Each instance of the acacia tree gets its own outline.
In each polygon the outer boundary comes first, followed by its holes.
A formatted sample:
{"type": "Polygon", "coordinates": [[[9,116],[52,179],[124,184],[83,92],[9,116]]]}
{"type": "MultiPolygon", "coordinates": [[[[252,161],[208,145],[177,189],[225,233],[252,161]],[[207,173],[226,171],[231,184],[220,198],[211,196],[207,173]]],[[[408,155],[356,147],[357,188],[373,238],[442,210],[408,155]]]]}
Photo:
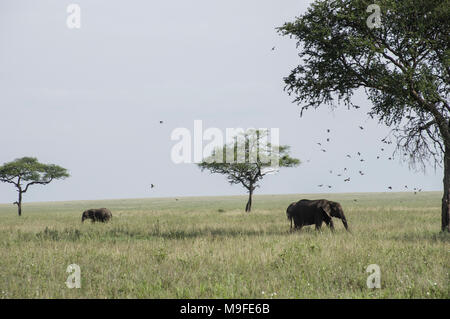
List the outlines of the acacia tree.
{"type": "Polygon", "coordinates": [[[226,175],[227,179],[230,184],[240,184],[247,190],[249,195],[245,210],[247,212],[251,211],[253,194],[259,183],[266,175],[276,173],[280,167],[293,167],[300,164],[299,160],[289,156],[289,146],[283,146],[273,145],[267,141],[267,132],[260,130],[249,130],[245,133],[235,137],[235,141],[218,148],[214,150],[210,156],[197,165],[203,170],[207,169],[212,173],[216,173],[226,175]]]}
{"type": "Polygon", "coordinates": [[[23,194],[27,192],[30,186],[37,184],[44,185],[48,184],[54,180],[63,179],[70,176],[69,175],[66,169],[53,164],[45,164],[39,163],[37,159],[32,157],[25,157],[6,163],[0,167],[0,182],[3,182],[12,184],[17,188],[18,194],[18,201],[13,203],[18,206],[18,215],[22,216],[22,202],[23,194]]]}
{"type": "Polygon", "coordinates": [[[390,126],[397,143],[397,151],[410,157],[411,164],[420,164],[424,168],[427,160],[444,166],[442,210],[442,231],[450,231],[450,108],[449,104],[450,40],[450,4],[448,0],[384,0],[376,1],[380,9],[381,25],[374,25],[369,6],[374,0],[316,0],[304,14],[278,28],[279,34],[296,38],[301,62],[284,80],[286,85],[285,90],[296,98],[294,102],[302,106],[301,113],[308,108],[316,108],[323,104],[335,107],[335,101],[342,102],[347,108],[356,107],[351,98],[356,89],[363,88],[372,104],[369,115],[390,126]]]}

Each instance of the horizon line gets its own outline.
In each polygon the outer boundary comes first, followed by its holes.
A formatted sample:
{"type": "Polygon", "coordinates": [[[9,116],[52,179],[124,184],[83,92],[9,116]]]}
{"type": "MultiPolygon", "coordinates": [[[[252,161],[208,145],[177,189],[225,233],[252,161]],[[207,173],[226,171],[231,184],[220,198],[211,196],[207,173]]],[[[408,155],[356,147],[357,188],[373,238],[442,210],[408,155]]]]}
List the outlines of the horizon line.
{"type": "MultiPolygon", "coordinates": [[[[25,202],[22,204],[48,203],[76,202],[103,201],[136,200],[150,200],[182,198],[191,198],[214,197],[248,197],[248,194],[243,194],[241,195],[198,195],[176,196],[150,197],[123,198],[113,198],[91,199],[77,199],[65,200],[45,201],[41,201],[25,202]]],[[[295,195],[339,195],[362,194],[400,194],[413,193],[413,191],[378,191],[376,192],[355,192],[333,193],[294,193],[256,194],[252,195],[255,197],[264,196],[272,196],[295,195]]],[[[429,190],[425,191],[421,191],[420,193],[424,193],[443,192],[442,190],[429,190]]],[[[0,205],[13,205],[13,203],[0,203],[0,205]]]]}

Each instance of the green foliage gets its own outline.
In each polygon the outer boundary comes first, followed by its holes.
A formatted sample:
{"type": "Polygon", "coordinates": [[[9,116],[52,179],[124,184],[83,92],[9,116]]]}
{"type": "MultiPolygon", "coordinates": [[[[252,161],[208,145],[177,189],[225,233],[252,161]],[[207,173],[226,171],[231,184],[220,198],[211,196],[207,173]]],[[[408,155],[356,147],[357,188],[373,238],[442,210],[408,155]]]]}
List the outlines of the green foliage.
{"type": "Polygon", "coordinates": [[[18,206],[18,213],[21,217],[22,205],[22,195],[27,192],[30,186],[37,184],[44,185],[48,184],[54,180],[66,178],[70,176],[66,169],[54,164],[47,164],[39,163],[37,159],[32,157],[24,157],[7,163],[0,167],[0,182],[3,182],[12,184],[17,188],[18,194],[18,201],[14,203],[18,206]]]}
{"type": "Polygon", "coordinates": [[[10,183],[15,181],[17,185],[21,182],[30,182],[36,184],[47,184],[56,179],[62,179],[70,176],[67,171],[67,170],[59,166],[52,164],[45,164],[39,163],[37,159],[32,157],[24,157],[7,163],[0,167],[0,181],[10,183]]]}
{"type": "Polygon", "coordinates": [[[369,28],[366,22],[370,14],[366,10],[373,0],[316,0],[307,11],[293,22],[286,23],[278,29],[280,34],[296,38],[300,53],[301,63],[285,78],[286,90],[295,97],[295,102],[302,105],[302,112],[310,107],[316,108],[323,104],[335,106],[334,101],[343,101],[347,107],[355,106],[350,99],[357,88],[364,88],[373,106],[370,114],[396,129],[399,147],[409,152],[413,159],[420,160],[432,156],[439,159],[443,153],[443,145],[450,146],[449,118],[450,66],[450,0],[384,0],[376,1],[381,10],[381,28],[369,28]]]}
{"type": "Polygon", "coordinates": [[[202,163],[198,164],[202,171],[206,169],[213,173],[219,173],[227,176],[227,179],[230,184],[242,184],[247,190],[252,191],[257,187],[257,183],[267,174],[278,172],[279,167],[293,167],[300,164],[299,160],[289,156],[289,146],[280,146],[272,145],[266,139],[267,135],[266,132],[259,130],[250,130],[246,133],[236,137],[235,142],[214,150],[211,156],[205,159],[202,163]]]}
{"type": "Polygon", "coordinates": [[[448,256],[450,234],[439,232],[438,217],[440,192],[423,192],[416,194],[404,193],[387,193],[328,194],[327,198],[341,202],[353,232],[348,234],[339,222],[334,233],[324,226],[321,232],[316,232],[312,226],[306,227],[300,232],[290,232],[285,210],[288,204],[301,198],[319,199],[306,194],[284,195],[258,195],[254,207],[254,214],[241,214],[240,208],[246,197],[242,196],[182,198],[177,202],[172,198],[36,203],[26,204],[29,212],[25,218],[16,218],[10,205],[0,204],[0,298],[279,298],[435,298],[450,299],[448,256]],[[110,223],[80,223],[81,212],[88,206],[111,208],[114,218],[110,223]],[[81,267],[81,289],[66,288],[67,266],[74,263],[81,267]],[[381,269],[381,289],[368,289],[366,267],[371,264],[378,264],[381,269]],[[223,213],[216,213],[219,208],[225,209],[223,213]]]}

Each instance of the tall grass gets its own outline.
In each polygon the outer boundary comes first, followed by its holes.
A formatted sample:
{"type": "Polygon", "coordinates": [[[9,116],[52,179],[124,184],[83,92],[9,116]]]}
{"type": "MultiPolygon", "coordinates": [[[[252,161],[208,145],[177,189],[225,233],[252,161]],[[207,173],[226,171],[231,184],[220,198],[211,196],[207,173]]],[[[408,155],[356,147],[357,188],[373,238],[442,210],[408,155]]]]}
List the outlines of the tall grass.
{"type": "Polygon", "coordinates": [[[449,256],[450,252],[449,235],[440,233],[440,193],[430,192],[417,194],[405,193],[255,196],[254,210],[248,214],[243,212],[246,196],[149,199],[39,203],[24,204],[24,216],[19,218],[13,205],[0,205],[0,298],[450,298],[449,256]],[[291,234],[285,211],[290,202],[303,198],[324,198],[341,201],[352,232],[346,232],[339,220],[335,221],[336,229],[334,233],[324,227],[319,233],[311,227],[291,234]],[[85,208],[108,207],[113,211],[113,220],[109,224],[81,222],[81,213],[85,208]],[[67,266],[75,263],[81,267],[81,289],[70,289],[65,286],[67,266]],[[371,264],[378,264],[381,270],[381,289],[368,289],[366,267],[371,264]]]}

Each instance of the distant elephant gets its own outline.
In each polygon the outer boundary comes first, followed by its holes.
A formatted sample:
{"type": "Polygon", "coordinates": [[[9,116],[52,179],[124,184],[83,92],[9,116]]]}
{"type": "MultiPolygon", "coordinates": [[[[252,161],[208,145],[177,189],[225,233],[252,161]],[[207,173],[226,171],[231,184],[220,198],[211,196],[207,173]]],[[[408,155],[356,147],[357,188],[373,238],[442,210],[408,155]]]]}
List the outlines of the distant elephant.
{"type": "Polygon", "coordinates": [[[320,229],[323,222],[334,231],[334,227],[332,217],[340,218],[341,219],[346,230],[349,231],[347,221],[340,203],[326,200],[325,199],[317,200],[310,200],[304,199],[290,204],[286,211],[287,217],[290,221],[290,225],[292,230],[292,222],[294,222],[295,229],[300,229],[304,226],[315,224],[316,231],[320,229]]]}
{"type": "Polygon", "coordinates": [[[112,218],[112,214],[110,210],[106,208],[101,208],[99,209],[90,209],[83,212],[82,217],[82,221],[83,223],[85,219],[91,219],[93,223],[94,222],[97,221],[106,222],[108,221],[112,218]]]}

